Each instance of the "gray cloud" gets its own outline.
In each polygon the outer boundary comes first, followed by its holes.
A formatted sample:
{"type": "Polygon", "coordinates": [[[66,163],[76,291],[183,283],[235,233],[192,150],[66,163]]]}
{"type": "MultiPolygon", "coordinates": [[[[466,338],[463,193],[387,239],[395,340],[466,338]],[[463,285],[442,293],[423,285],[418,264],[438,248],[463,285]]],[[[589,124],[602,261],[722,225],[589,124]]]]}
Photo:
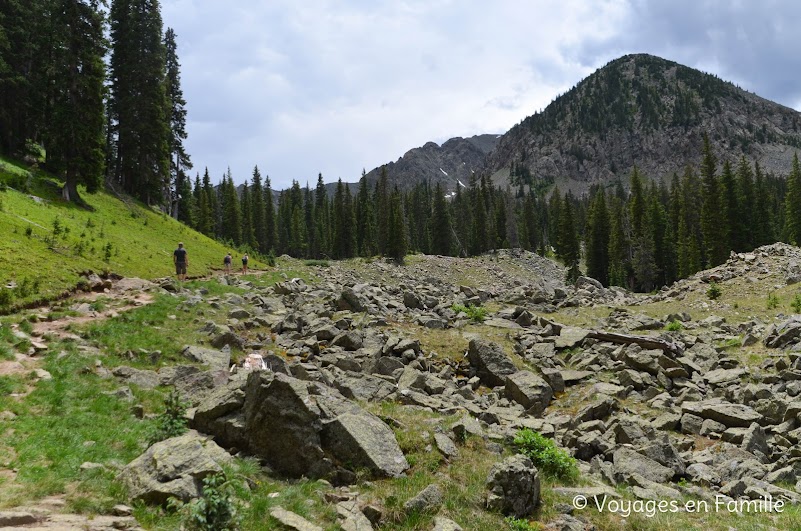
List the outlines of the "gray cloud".
{"type": "Polygon", "coordinates": [[[713,72],[764,96],[792,106],[801,99],[793,74],[801,59],[795,58],[789,30],[801,7],[729,2],[528,1],[430,0],[381,1],[349,0],[278,0],[225,3],[214,0],[163,0],[164,23],[177,31],[183,86],[189,110],[189,150],[199,172],[207,165],[215,180],[230,166],[237,182],[247,179],[256,163],[278,188],[290,185],[292,179],[313,183],[320,171],[326,181],[357,179],[361,171],[398,158],[410,148],[452,137],[504,132],[608,61],[624,53],[647,52],[713,72]]]}

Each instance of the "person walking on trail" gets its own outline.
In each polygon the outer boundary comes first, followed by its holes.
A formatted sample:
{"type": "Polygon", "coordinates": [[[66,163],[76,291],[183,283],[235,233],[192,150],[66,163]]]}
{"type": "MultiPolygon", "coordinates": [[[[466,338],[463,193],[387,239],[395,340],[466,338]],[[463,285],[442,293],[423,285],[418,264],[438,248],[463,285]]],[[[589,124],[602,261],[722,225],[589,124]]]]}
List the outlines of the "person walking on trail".
{"type": "Polygon", "coordinates": [[[230,252],[224,257],[224,265],[226,275],[231,273],[232,257],[232,256],[230,252]]]}
{"type": "Polygon", "coordinates": [[[242,258],[242,274],[246,274],[248,270],[248,255],[244,254],[242,258]]]}
{"type": "Polygon", "coordinates": [[[189,261],[188,258],[188,254],[182,242],[178,242],[178,247],[173,254],[173,259],[176,270],[176,274],[179,281],[185,281],[189,261]]]}

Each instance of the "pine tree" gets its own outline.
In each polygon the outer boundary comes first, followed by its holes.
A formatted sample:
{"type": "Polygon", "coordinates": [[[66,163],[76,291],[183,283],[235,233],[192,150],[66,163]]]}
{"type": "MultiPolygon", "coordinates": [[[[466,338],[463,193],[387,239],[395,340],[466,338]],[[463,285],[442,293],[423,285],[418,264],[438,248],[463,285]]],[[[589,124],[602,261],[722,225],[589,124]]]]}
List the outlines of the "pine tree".
{"type": "Polygon", "coordinates": [[[241,226],[241,240],[243,245],[251,249],[256,249],[257,247],[255,240],[255,233],[253,225],[253,216],[252,197],[249,185],[246,181],[242,187],[242,196],[240,204],[242,225],[241,226]]]}
{"type": "Polygon", "coordinates": [[[736,180],[729,161],[725,159],[720,179],[721,199],[723,231],[727,251],[734,250],[740,252],[745,250],[745,244],[739,221],[741,215],[738,204],[736,180]]]}
{"type": "Polygon", "coordinates": [[[199,212],[197,226],[198,230],[207,236],[214,237],[215,226],[216,196],[215,192],[211,184],[208,169],[207,167],[204,172],[200,196],[198,203],[198,208],[199,212]]]}
{"type": "Polygon", "coordinates": [[[447,203],[441,183],[437,182],[435,186],[434,195],[432,217],[430,226],[431,236],[431,250],[433,254],[442,255],[451,255],[452,241],[451,233],[453,231],[447,203]]]}
{"type": "Polygon", "coordinates": [[[273,196],[271,188],[271,184],[269,176],[265,176],[264,195],[265,218],[264,233],[265,233],[264,246],[269,252],[270,250],[275,251],[277,248],[276,233],[276,227],[275,210],[273,200],[273,196]]]}
{"type": "Polygon", "coordinates": [[[104,95],[105,66],[103,59],[106,50],[105,46],[103,18],[96,3],[77,0],[53,0],[55,25],[58,29],[54,33],[54,72],[52,101],[46,136],[47,150],[47,164],[53,171],[65,178],[62,194],[65,200],[80,202],[77,186],[84,185],[89,193],[97,191],[102,183],[104,159],[104,95]]]}
{"type": "Polygon", "coordinates": [[[390,199],[390,204],[387,229],[387,251],[386,255],[399,263],[403,263],[407,250],[405,218],[400,191],[395,187],[390,199]]]}
{"type": "Polygon", "coordinates": [[[28,139],[40,142],[47,123],[53,85],[54,55],[55,50],[53,44],[59,42],[55,34],[58,29],[53,2],[40,0],[3,0],[0,4],[0,152],[16,155],[24,154],[28,139]]]}
{"type": "Polygon", "coordinates": [[[626,237],[627,215],[622,199],[617,196],[613,196],[610,220],[609,261],[609,284],[625,287],[629,287],[627,270],[628,264],[626,253],[628,246],[628,242],[626,237]]]}
{"type": "Polygon", "coordinates": [[[744,156],[742,156],[736,172],[737,202],[737,210],[738,214],[736,224],[736,228],[739,246],[735,244],[735,250],[741,252],[753,249],[755,246],[755,232],[754,223],[755,215],[754,210],[755,204],[753,174],[751,167],[744,156]]]}
{"type": "Polygon", "coordinates": [[[794,153],[791,172],[787,179],[787,191],[785,197],[785,224],[788,241],[795,245],[801,244],[801,167],[799,167],[798,153],[794,153]]]}
{"type": "Polygon", "coordinates": [[[643,232],[643,226],[646,215],[646,208],[642,180],[636,164],[632,171],[630,179],[629,217],[631,224],[633,238],[639,237],[643,232]]]}
{"type": "Polygon", "coordinates": [[[772,223],[770,208],[770,201],[769,194],[765,179],[758,162],[755,161],[754,166],[755,181],[754,186],[754,191],[755,195],[754,200],[754,246],[760,246],[769,244],[774,241],[774,233],[772,223]]]}
{"type": "Polygon", "coordinates": [[[321,174],[318,174],[318,178],[315,191],[315,206],[314,210],[315,218],[315,224],[317,235],[319,241],[318,245],[320,254],[318,258],[331,255],[333,254],[331,243],[331,226],[329,212],[330,207],[327,195],[327,191],[321,174]]]}
{"type": "Polygon", "coordinates": [[[356,229],[356,249],[359,255],[366,257],[372,256],[376,252],[375,245],[374,215],[366,176],[364,169],[359,184],[355,209],[356,229]]]}
{"type": "Polygon", "coordinates": [[[609,251],[610,229],[609,215],[606,205],[606,198],[604,189],[600,188],[593,198],[588,217],[586,232],[587,237],[586,246],[586,253],[587,275],[599,281],[605,286],[609,286],[609,251]]]}
{"type": "Polygon", "coordinates": [[[258,166],[255,166],[253,171],[251,185],[251,214],[255,244],[255,248],[261,253],[266,255],[270,249],[267,245],[266,214],[264,200],[264,190],[261,177],[258,166]]]}
{"type": "Polygon", "coordinates": [[[703,237],[705,257],[707,267],[713,267],[721,264],[726,260],[728,251],[721,200],[720,187],[716,173],[717,162],[709,143],[708,137],[704,135],[703,157],[701,166],[702,194],[703,201],[701,209],[701,230],[703,237]]]}
{"type": "Polygon", "coordinates": [[[389,209],[390,201],[388,177],[386,167],[382,166],[375,190],[374,195],[374,201],[376,216],[376,230],[378,253],[385,255],[388,253],[389,223],[389,209]]]}
{"type": "Polygon", "coordinates": [[[128,192],[149,204],[164,202],[169,186],[170,141],[170,121],[165,79],[166,73],[166,53],[162,37],[162,20],[158,0],[113,0],[110,11],[112,54],[110,63],[111,75],[111,96],[109,108],[112,119],[113,148],[116,158],[113,163],[111,176],[128,192]]]}
{"type": "Polygon", "coordinates": [[[575,280],[580,274],[579,268],[580,252],[579,242],[574,219],[572,195],[568,192],[562,204],[560,215],[560,220],[558,238],[558,247],[560,251],[559,257],[565,264],[568,269],[568,280],[575,280]]]}
{"type": "Polygon", "coordinates": [[[319,258],[321,255],[319,236],[315,222],[314,203],[314,195],[307,183],[303,191],[303,206],[304,222],[308,243],[308,249],[306,255],[313,258],[319,258]]]}
{"type": "Polygon", "coordinates": [[[186,225],[194,228],[197,225],[195,220],[197,207],[192,189],[191,182],[187,175],[183,171],[179,171],[177,177],[176,185],[177,201],[177,219],[186,225]]]}
{"type": "Polygon", "coordinates": [[[176,219],[180,218],[181,197],[178,182],[183,172],[192,168],[191,159],[184,147],[184,142],[187,138],[186,125],[187,111],[185,107],[186,102],[183,96],[180,79],[180,65],[177,54],[176,34],[172,28],[167,28],[164,39],[166,74],[166,92],[170,132],[169,137],[170,167],[170,176],[174,183],[176,197],[172,200],[174,206],[172,214],[176,219]]]}
{"type": "Polygon", "coordinates": [[[229,168],[221,184],[222,208],[222,221],[220,225],[221,229],[220,233],[223,239],[231,242],[237,246],[243,243],[241,230],[242,226],[242,219],[241,208],[235,186],[229,168]]]}
{"type": "Polygon", "coordinates": [[[487,249],[488,238],[487,231],[487,212],[483,194],[478,180],[474,176],[471,180],[469,191],[469,202],[471,210],[472,227],[470,237],[470,254],[475,255],[479,255],[487,249]]]}
{"type": "Polygon", "coordinates": [[[333,203],[333,233],[332,248],[334,257],[338,259],[347,258],[352,256],[353,243],[352,220],[349,203],[350,192],[346,192],[346,187],[340,178],[338,181],[333,203]]]}

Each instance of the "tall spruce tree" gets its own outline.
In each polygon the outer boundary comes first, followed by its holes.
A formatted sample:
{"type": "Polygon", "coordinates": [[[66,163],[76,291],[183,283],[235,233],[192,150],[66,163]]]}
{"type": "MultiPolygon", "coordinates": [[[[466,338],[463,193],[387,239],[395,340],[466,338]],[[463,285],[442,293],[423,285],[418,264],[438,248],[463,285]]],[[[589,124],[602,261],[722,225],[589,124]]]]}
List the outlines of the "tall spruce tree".
{"type": "Polygon", "coordinates": [[[264,195],[265,218],[264,233],[265,233],[264,246],[268,251],[275,251],[277,248],[277,244],[275,210],[273,200],[273,195],[269,176],[265,176],[264,195]]]}
{"type": "Polygon", "coordinates": [[[792,169],[787,179],[787,191],[785,197],[785,224],[788,241],[795,245],[801,245],[801,167],[799,167],[799,162],[797,152],[793,156],[792,169]]]}
{"type": "Polygon", "coordinates": [[[258,166],[254,166],[251,184],[251,206],[252,212],[251,216],[252,220],[255,243],[255,248],[260,252],[266,255],[270,250],[267,246],[266,212],[264,201],[264,190],[261,177],[258,166]]]}
{"type": "Polygon", "coordinates": [[[162,19],[158,0],[113,0],[110,11],[112,54],[110,63],[111,77],[111,96],[109,104],[115,159],[110,170],[112,179],[120,183],[124,190],[149,204],[164,203],[169,189],[170,135],[170,121],[165,79],[166,71],[165,47],[162,38],[162,19]]]}
{"type": "Polygon", "coordinates": [[[722,217],[724,228],[723,233],[725,237],[726,247],[727,251],[735,250],[740,252],[745,250],[745,243],[743,240],[743,234],[740,230],[740,225],[739,221],[742,214],[739,209],[736,180],[729,161],[725,159],[720,177],[722,217]]]}
{"type": "Polygon", "coordinates": [[[601,282],[605,286],[609,286],[609,250],[610,230],[609,215],[606,204],[606,194],[601,186],[593,198],[591,207],[589,211],[586,232],[587,237],[586,248],[587,275],[601,282]]]}
{"type": "Polygon", "coordinates": [[[252,196],[250,188],[246,181],[242,187],[242,191],[240,204],[242,225],[241,226],[241,241],[244,246],[251,249],[257,249],[255,238],[255,233],[253,225],[253,217],[252,196]]]}
{"type": "Polygon", "coordinates": [[[374,212],[365,171],[363,170],[359,183],[355,208],[356,236],[356,249],[359,255],[366,257],[372,256],[376,251],[375,245],[374,212]]]}
{"type": "Polygon", "coordinates": [[[79,201],[77,185],[84,185],[89,193],[97,191],[102,183],[104,159],[104,94],[105,66],[103,59],[106,49],[105,45],[103,16],[99,10],[98,2],[75,0],[52,0],[55,25],[53,50],[53,90],[46,138],[48,167],[66,179],[61,194],[67,201],[79,201]]]}
{"type": "Polygon", "coordinates": [[[396,185],[390,198],[387,231],[387,250],[386,255],[399,263],[403,263],[407,250],[407,232],[401,194],[396,185]]]}
{"type": "Polygon", "coordinates": [[[180,80],[180,64],[178,58],[176,36],[173,28],[167,28],[164,38],[166,73],[165,81],[170,131],[169,138],[170,166],[170,177],[174,185],[173,209],[172,214],[176,219],[180,219],[181,198],[179,181],[184,177],[184,172],[192,168],[191,159],[184,146],[184,142],[187,138],[186,123],[187,111],[180,80]]]}
{"type": "Polygon", "coordinates": [[[315,205],[314,211],[315,217],[315,226],[319,242],[318,246],[320,255],[317,258],[327,257],[333,254],[331,243],[331,226],[329,212],[329,203],[327,195],[327,191],[321,173],[319,173],[314,195],[315,205]]]}
{"type": "Polygon", "coordinates": [[[432,217],[430,226],[431,236],[431,249],[434,254],[443,255],[450,255],[452,246],[452,228],[449,210],[442,186],[438,181],[435,186],[434,192],[432,217]]]}
{"type": "Polygon", "coordinates": [[[701,229],[704,244],[703,248],[707,267],[713,267],[721,264],[726,260],[728,252],[725,229],[719,181],[716,172],[717,160],[711,149],[708,137],[704,134],[703,157],[700,170],[702,183],[701,195],[703,199],[701,210],[701,229]]]}

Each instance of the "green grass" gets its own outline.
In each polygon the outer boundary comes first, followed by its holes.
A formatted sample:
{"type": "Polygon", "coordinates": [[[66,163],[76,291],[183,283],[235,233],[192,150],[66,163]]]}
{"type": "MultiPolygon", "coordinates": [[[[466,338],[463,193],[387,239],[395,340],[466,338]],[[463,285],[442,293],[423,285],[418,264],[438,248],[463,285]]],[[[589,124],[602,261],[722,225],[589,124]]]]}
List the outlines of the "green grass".
{"type": "Polygon", "coordinates": [[[0,490],[0,505],[9,505],[54,494],[66,493],[70,510],[89,513],[107,513],[114,504],[126,501],[122,487],[114,479],[113,467],[125,464],[141,453],[150,422],[135,419],[129,410],[131,405],[103,392],[112,390],[117,384],[81,370],[92,362],[83,356],[69,342],[52,349],[47,355],[44,368],[52,374],[52,380],[39,381],[34,391],[21,402],[0,402],[0,406],[14,412],[18,416],[12,421],[0,421],[0,432],[5,432],[3,443],[13,448],[16,456],[11,465],[19,471],[14,485],[0,490]],[[82,472],[79,466],[85,462],[102,463],[109,468],[82,472]]]}
{"type": "MultiPolygon", "coordinates": [[[[28,194],[10,188],[0,192],[0,228],[0,288],[13,281],[19,285],[27,281],[28,287],[37,286],[23,296],[18,289],[13,290],[15,305],[52,298],[74,287],[81,279],[78,273],[88,270],[99,272],[109,270],[124,276],[150,279],[174,275],[172,253],[178,241],[183,241],[189,253],[190,265],[188,272],[190,277],[204,276],[222,268],[222,257],[231,249],[181,224],[164,214],[128,198],[122,200],[104,190],[95,194],[82,193],[82,197],[92,210],[87,210],[61,200],[59,193],[60,183],[44,174],[36,174],[28,194]]],[[[19,174],[25,171],[7,160],[0,159],[0,172],[19,174]]],[[[251,268],[262,269],[264,264],[251,259],[251,268]]]]}

